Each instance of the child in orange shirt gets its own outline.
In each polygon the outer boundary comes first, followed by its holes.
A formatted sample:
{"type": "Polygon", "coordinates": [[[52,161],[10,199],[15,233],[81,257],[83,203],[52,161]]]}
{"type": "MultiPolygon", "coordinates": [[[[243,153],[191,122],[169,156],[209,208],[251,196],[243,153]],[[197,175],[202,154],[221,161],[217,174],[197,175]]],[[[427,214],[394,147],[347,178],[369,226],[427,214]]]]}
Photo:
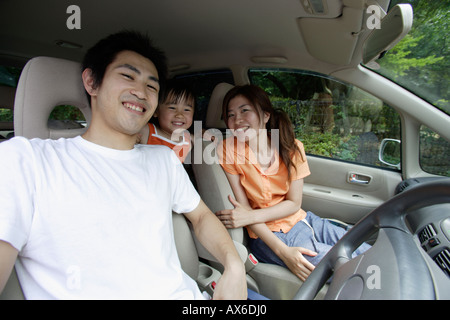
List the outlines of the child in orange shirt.
{"type": "MultiPolygon", "coordinates": [[[[229,200],[236,208],[218,211],[216,214],[227,228],[235,228],[246,226],[250,237],[250,250],[261,261],[281,265],[288,268],[301,279],[305,280],[320,260],[344,234],[345,230],[301,208],[303,184],[303,179],[310,174],[306,156],[302,143],[296,139],[289,118],[284,112],[274,109],[266,93],[260,88],[253,85],[235,87],[228,92],[223,101],[223,116],[232,136],[218,145],[218,156],[234,193],[236,200],[229,196],[229,200]]],[[[360,254],[370,247],[364,244],[354,254],[360,254]]]]}
{"type": "Polygon", "coordinates": [[[195,101],[195,97],[188,87],[182,85],[175,80],[170,80],[167,85],[164,96],[147,126],[145,126],[141,132],[140,139],[140,143],[164,145],[174,150],[174,151],[182,163],[191,149],[191,138],[190,134],[187,130],[191,127],[193,120],[195,101]]]}

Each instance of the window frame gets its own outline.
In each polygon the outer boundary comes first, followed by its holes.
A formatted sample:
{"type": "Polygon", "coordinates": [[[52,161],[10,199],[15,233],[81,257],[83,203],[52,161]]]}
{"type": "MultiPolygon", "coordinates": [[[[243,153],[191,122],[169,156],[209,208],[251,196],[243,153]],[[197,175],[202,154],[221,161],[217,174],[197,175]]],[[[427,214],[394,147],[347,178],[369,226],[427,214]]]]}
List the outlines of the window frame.
{"type": "MultiPolygon", "coordinates": [[[[326,81],[332,81],[351,89],[355,88],[364,94],[368,95],[372,98],[378,100],[381,104],[381,108],[388,108],[397,115],[396,124],[398,127],[397,137],[388,137],[402,141],[402,125],[401,116],[399,112],[384,101],[363,89],[355,85],[322,73],[306,70],[283,68],[272,68],[254,67],[247,70],[248,79],[251,83],[255,84],[252,73],[259,72],[284,72],[293,73],[320,78],[326,81]]],[[[402,164],[403,151],[401,148],[399,153],[400,163],[400,168],[396,168],[395,166],[389,166],[383,163],[379,159],[375,159],[374,163],[379,163],[377,164],[371,164],[354,160],[350,160],[317,154],[312,153],[306,146],[305,150],[308,156],[348,163],[369,167],[400,173],[402,172],[401,164],[402,164]]],[[[378,152],[382,139],[378,143],[377,150],[378,152]]],[[[272,93],[269,90],[268,94],[272,97],[272,93]]],[[[355,135],[351,137],[358,137],[355,135]]],[[[268,88],[262,88],[266,90],[268,88]]]]}

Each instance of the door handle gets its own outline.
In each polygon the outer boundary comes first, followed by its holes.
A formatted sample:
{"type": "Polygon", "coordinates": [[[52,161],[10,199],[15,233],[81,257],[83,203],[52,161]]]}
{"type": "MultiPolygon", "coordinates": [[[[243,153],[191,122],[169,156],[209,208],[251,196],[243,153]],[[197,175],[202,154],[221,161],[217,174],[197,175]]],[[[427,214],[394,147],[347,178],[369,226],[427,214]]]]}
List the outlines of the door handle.
{"type": "Polygon", "coordinates": [[[372,177],[367,175],[351,172],[348,175],[348,182],[354,184],[364,185],[368,185],[372,179],[372,177]]]}

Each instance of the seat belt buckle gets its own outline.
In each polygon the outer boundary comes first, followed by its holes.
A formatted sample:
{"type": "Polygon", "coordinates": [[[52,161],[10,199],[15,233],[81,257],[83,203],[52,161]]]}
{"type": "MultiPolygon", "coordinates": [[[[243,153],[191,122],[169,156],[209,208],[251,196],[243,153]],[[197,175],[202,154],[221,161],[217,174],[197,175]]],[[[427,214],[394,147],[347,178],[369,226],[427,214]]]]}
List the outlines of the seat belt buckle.
{"type": "Polygon", "coordinates": [[[258,261],[254,255],[250,253],[251,254],[248,254],[247,258],[244,265],[245,265],[245,269],[247,273],[253,269],[259,262],[258,261]]]}

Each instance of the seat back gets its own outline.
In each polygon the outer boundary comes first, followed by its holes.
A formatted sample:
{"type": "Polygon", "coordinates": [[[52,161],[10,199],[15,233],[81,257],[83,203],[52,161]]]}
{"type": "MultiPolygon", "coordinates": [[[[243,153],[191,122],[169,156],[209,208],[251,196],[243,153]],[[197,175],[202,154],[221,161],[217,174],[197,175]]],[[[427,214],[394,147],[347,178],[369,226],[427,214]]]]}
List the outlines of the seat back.
{"type": "Polygon", "coordinates": [[[198,278],[199,272],[199,262],[197,250],[189,228],[184,216],[182,214],[172,213],[173,225],[176,246],[178,255],[183,269],[189,276],[195,280],[198,278]]]}
{"type": "MultiPolygon", "coordinates": [[[[224,172],[218,161],[213,142],[203,140],[201,144],[195,141],[193,153],[202,155],[201,161],[193,161],[192,166],[199,194],[205,203],[212,212],[216,212],[220,210],[233,208],[228,199],[228,195],[234,195],[224,172]],[[202,149],[199,151],[195,150],[198,148],[202,149]]],[[[210,99],[207,111],[206,120],[205,124],[207,128],[221,129],[225,129],[226,125],[222,118],[222,107],[223,99],[226,94],[234,85],[226,83],[219,83],[213,90],[210,99]]],[[[239,243],[244,243],[244,235],[243,228],[239,228],[228,230],[233,240],[239,243]]]]}
{"type": "Polygon", "coordinates": [[[57,139],[61,137],[73,137],[85,132],[86,128],[69,129],[63,126],[59,126],[55,129],[48,125],[48,121],[50,114],[55,107],[61,105],[71,105],[79,108],[83,114],[88,124],[90,123],[91,115],[91,109],[84,88],[81,77],[81,67],[79,63],[62,59],[47,57],[37,57],[30,60],[26,65],[21,74],[16,93],[14,108],[14,127],[16,136],[23,136],[27,138],[57,139]]]}
{"type": "Polygon", "coordinates": [[[4,288],[3,292],[0,293],[0,300],[24,300],[24,295],[21,288],[15,269],[13,269],[10,277],[4,288]]]}
{"type": "Polygon", "coordinates": [[[230,89],[234,87],[233,85],[226,83],[222,82],[217,84],[213,90],[209,102],[207,111],[206,120],[205,124],[207,128],[226,129],[226,124],[222,117],[222,106],[223,100],[226,94],[230,89]]]}

